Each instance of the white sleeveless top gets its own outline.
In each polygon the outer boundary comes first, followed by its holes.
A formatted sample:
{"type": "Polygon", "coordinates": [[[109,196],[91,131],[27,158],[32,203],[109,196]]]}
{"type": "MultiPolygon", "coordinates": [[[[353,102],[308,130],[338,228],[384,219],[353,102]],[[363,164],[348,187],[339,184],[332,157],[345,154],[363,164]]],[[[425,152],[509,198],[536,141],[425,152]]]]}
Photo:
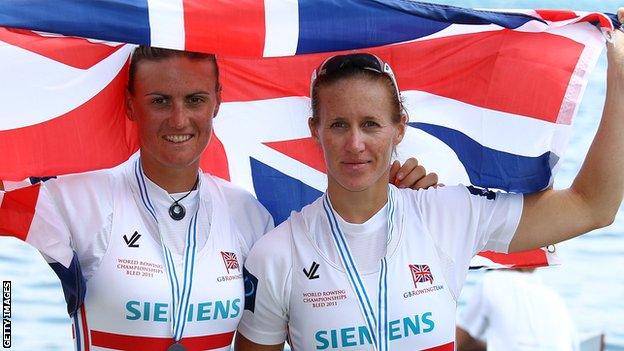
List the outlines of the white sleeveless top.
{"type": "MultiPolygon", "coordinates": [[[[394,218],[396,229],[387,247],[387,323],[389,339],[388,350],[454,350],[456,300],[468,270],[470,258],[485,247],[499,251],[506,250],[519,221],[522,205],[522,197],[498,193],[495,200],[486,196],[473,194],[462,186],[428,191],[395,190],[396,196],[394,218]]],[[[245,264],[247,300],[239,332],[252,341],[262,344],[279,344],[287,338],[294,350],[373,350],[373,344],[358,302],[358,297],[353,290],[329,235],[329,226],[320,198],[299,213],[293,213],[287,221],[258,241],[245,264]]],[[[378,296],[379,272],[360,275],[373,306],[377,306],[378,296]]]]}
{"type": "MultiPolygon", "coordinates": [[[[173,343],[171,325],[172,293],[160,241],[159,226],[146,209],[149,196],[134,176],[125,177],[126,182],[121,182],[112,188],[115,207],[113,214],[111,235],[107,250],[93,276],[88,280],[85,300],[74,320],[74,331],[78,349],[103,350],[164,350],[173,343]],[[130,190],[133,196],[127,196],[130,190]]],[[[184,332],[181,343],[191,350],[228,350],[244,307],[244,292],[242,274],[242,263],[246,255],[231,220],[226,200],[218,184],[210,177],[201,177],[197,227],[189,226],[189,230],[209,230],[205,243],[198,246],[194,257],[189,256],[194,275],[189,301],[184,332]]],[[[184,257],[171,249],[173,262],[179,275],[184,273],[184,257]]]]}
{"type": "MultiPolygon", "coordinates": [[[[164,350],[173,343],[170,318],[172,290],[168,281],[156,218],[167,215],[167,208],[160,210],[154,198],[152,211],[146,210],[145,202],[150,194],[145,185],[139,187],[138,153],[121,165],[108,169],[60,176],[33,187],[30,191],[38,192],[35,210],[26,241],[41,252],[61,281],[73,325],[76,350],[164,350]]],[[[245,190],[200,171],[200,184],[195,195],[197,202],[187,207],[187,218],[197,218],[193,225],[197,250],[193,261],[194,280],[190,294],[181,294],[189,302],[188,311],[179,313],[186,318],[186,326],[177,330],[188,350],[227,349],[242,312],[243,296],[242,264],[253,243],[273,225],[270,215],[254,197],[245,190]]],[[[177,271],[182,274],[183,247],[192,247],[181,240],[176,244],[176,233],[162,233],[177,271]]],[[[182,220],[183,238],[188,231],[182,220]]],[[[163,198],[169,196],[161,189],[163,198]]]]}

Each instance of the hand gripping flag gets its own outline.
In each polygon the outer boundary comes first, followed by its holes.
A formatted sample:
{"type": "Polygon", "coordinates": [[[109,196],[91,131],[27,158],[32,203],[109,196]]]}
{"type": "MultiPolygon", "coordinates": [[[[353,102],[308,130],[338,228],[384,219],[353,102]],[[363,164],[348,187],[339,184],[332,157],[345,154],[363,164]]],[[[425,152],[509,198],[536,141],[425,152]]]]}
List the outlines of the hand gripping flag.
{"type": "MultiPolygon", "coordinates": [[[[135,129],[125,116],[123,96],[127,77],[127,59],[134,44],[217,53],[224,87],[222,107],[215,121],[215,135],[200,164],[203,169],[247,188],[266,206],[279,224],[290,213],[317,198],[326,187],[324,159],[308,132],[310,72],[326,57],[342,51],[365,49],[378,55],[393,66],[410,116],[409,130],[398,150],[400,160],[414,155],[446,184],[462,183],[517,192],[530,192],[549,187],[567,143],[571,125],[589,75],[604,45],[603,33],[619,25],[614,15],[584,12],[529,10],[523,11],[477,10],[397,0],[358,1],[350,0],[280,0],[266,1],[134,0],[114,1],[30,0],[27,6],[13,2],[0,2],[0,70],[3,108],[0,112],[0,180],[17,181],[30,177],[45,177],[114,166],[126,159],[139,148],[135,129]]],[[[29,214],[22,215],[19,230],[9,226],[5,219],[17,213],[9,191],[0,206],[0,231],[27,239],[29,214]]],[[[549,264],[544,250],[537,250],[537,265],[549,264]]],[[[491,255],[479,257],[487,262],[507,262],[491,255]]],[[[504,266],[523,265],[527,263],[513,262],[504,266]]],[[[18,183],[4,182],[7,189],[18,183]]]]}

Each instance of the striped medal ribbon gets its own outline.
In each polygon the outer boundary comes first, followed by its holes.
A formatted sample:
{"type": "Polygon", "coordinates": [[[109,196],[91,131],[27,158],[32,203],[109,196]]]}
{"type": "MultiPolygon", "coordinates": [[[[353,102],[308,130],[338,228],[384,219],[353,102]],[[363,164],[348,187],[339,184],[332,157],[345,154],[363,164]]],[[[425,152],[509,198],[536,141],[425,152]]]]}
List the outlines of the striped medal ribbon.
{"type": "MultiPolygon", "coordinates": [[[[187,349],[179,343],[183,336],[189,309],[192,284],[193,280],[196,251],[198,209],[191,219],[187,231],[184,258],[183,272],[177,272],[171,252],[164,241],[159,229],[159,233],[168,279],[170,284],[172,300],[170,312],[171,318],[171,322],[172,336],[175,342],[169,349],[182,351],[187,349]]],[[[148,212],[158,225],[156,213],[148,194],[143,172],[139,160],[137,160],[135,166],[135,174],[139,188],[142,202],[148,212]]]]}
{"type": "Polygon", "coordinates": [[[377,309],[375,310],[364,285],[349,248],[344,234],[337,220],[335,211],[332,206],[328,194],[324,195],[323,203],[326,216],[330,225],[330,230],[337,250],[351,286],[358,300],[359,306],[372,340],[375,350],[380,351],[387,351],[389,342],[387,300],[388,302],[387,289],[387,246],[391,241],[394,231],[394,227],[393,218],[395,209],[393,188],[389,187],[388,198],[388,226],[386,246],[386,254],[380,261],[380,270],[378,286],[378,294],[377,309]]]}

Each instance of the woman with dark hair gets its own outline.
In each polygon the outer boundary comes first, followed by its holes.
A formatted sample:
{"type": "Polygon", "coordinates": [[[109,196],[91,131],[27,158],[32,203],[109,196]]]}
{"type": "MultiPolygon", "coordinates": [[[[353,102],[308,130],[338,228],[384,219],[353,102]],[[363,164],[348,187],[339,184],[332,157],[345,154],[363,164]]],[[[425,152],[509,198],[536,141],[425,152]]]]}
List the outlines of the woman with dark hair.
{"type": "MultiPolygon", "coordinates": [[[[563,190],[546,190],[526,195],[499,193],[462,186],[413,191],[388,186],[386,179],[393,150],[404,136],[407,118],[401,105],[399,91],[390,66],[374,55],[362,53],[334,56],[323,62],[313,74],[311,91],[313,115],[309,120],[310,133],[322,147],[327,165],[328,187],[324,196],[291,217],[256,243],[245,264],[246,303],[236,344],[236,350],[281,350],[286,339],[295,350],[351,349],[356,350],[454,350],[456,301],[464,282],[471,258],[480,250],[515,252],[558,243],[613,222],[624,192],[624,118],[624,32],[613,32],[614,43],[608,45],[608,90],[601,124],[584,164],[571,187],[563,190]]],[[[624,9],[619,9],[618,18],[624,18],[624,9]]]]}

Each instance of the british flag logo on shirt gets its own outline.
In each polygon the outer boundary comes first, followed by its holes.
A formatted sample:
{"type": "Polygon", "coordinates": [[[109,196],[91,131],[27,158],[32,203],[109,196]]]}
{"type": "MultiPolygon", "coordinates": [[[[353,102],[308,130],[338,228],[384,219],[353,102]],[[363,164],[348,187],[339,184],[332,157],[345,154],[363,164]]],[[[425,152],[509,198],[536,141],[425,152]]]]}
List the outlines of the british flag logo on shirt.
{"type": "Polygon", "coordinates": [[[224,252],[222,251],[221,253],[224,263],[226,270],[229,275],[230,271],[235,269],[240,272],[240,268],[238,260],[236,254],[231,252],[224,252]]]}
{"type": "Polygon", "coordinates": [[[417,283],[430,282],[428,283],[433,284],[434,279],[429,266],[427,265],[414,265],[410,264],[409,266],[412,276],[415,288],[418,288],[417,283]]]}

